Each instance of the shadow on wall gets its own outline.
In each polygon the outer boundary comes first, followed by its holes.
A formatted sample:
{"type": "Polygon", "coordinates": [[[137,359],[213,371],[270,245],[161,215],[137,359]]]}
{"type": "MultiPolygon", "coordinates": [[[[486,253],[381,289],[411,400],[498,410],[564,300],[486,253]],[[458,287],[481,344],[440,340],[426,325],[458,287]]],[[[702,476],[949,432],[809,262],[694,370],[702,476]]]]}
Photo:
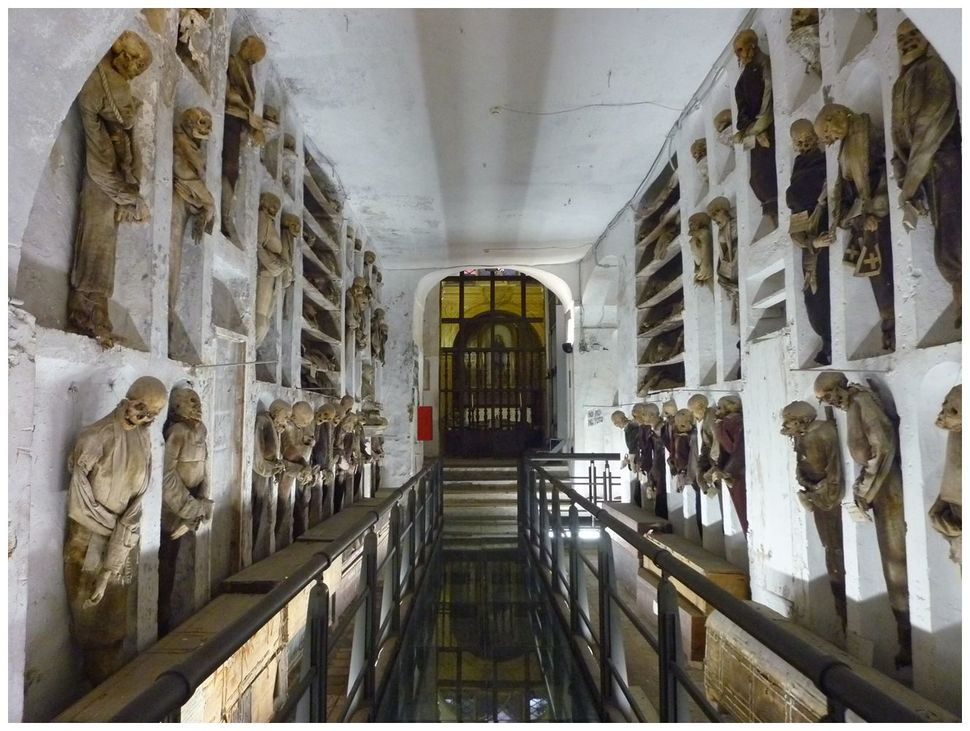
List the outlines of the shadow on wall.
{"type": "MultiPolygon", "coordinates": [[[[468,40],[459,27],[463,17],[488,12],[477,10],[416,10],[413,14],[419,47],[420,60],[441,195],[445,240],[461,242],[472,202],[455,197],[449,192],[466,190],[468,181],[467,150],[475,147],[462,131],[470,129],[460,117],[467,78],[477,72],[468,67],[472,53],[464,53],[468,40]]],[[[555,29],[555,16],[544,10],[521,10],[516,13],[495,16],[509,22],[507,27],[498,29],[493,41],[502,48],[496,58],[505,66],[495,72],[506,77],[500,84],[504,88],[515,88],[520,99],[529,99],[531,106],[542,108],[555,29]]],[[[505,154],[501,170],[492,173],[499,178],[516,181],[525,190],[532,175],[541,116],[519,116],[501,123],[505,154]]],[[[520,199],[492,201],[495,210],[520,209],[524,204],[520,199]]],[[[519,235],[511,231],[506,234],[514,241],[519,235]]]]}

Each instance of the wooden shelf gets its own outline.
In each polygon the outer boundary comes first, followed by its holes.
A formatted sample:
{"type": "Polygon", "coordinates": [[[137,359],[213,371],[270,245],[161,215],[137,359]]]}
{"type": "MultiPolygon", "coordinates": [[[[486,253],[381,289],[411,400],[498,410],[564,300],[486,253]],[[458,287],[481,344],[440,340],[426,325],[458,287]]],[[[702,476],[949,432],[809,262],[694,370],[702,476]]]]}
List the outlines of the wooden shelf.
{"type": "Polygon", "coordinates": [[[339,307],[326,298],[304,275],[302,279],[303,283],[303,291],[305,295],[309,297],[312,301],[323,309],[336,312],[339,311],[339,307]]]}
{"type": "Polygon", "coordinates": [[[642,270],[637,273],[636,277],[648,277],[652,275],[681,253],[681,235],[669,242],[663,258],[650,261],[642,270]]]}
{"type": "Polygon", "coordinates": [[[682,352],[669,359],[655,363],[638,363],[638,368],[647,369],[681,363],[683,363],[685,359],[685,353],[682,352]]]}
{"type": "Polygon", "coordinates": [[[323,241],[334,253],[338,257],[339,247],[335,241],[334,237],[329,232],[324,229],[310,210],[305,205],[303,211],[305,221],[309,220],[310,226],[317,238],[323,241]]]}
{"type": "Polygon", "coordinates": [[[638,332],[638,337],[653,337],[670,331],[682,325],[683,321],[683,310],[675,315],[671,315],[668,319],[648,330],[642,332],[638,332]]]}
{"type": "Polygon", "coordinates": [[[661,233],[680,215],[679,205],[675,203],[663,215],[651,231],[636,242],[636,245],[649,245],[660,237],[661,233]]]}
{"type": "Polygon", "coordinates": [[[683,289],[682,276],[669,283],[645,302],[636,306],[638,310],[648,309],[654,307],[675,292],[683,289]]]}
{"type": "Polygon", "coordinates": [[[308,190],[315,201],[321,208],[326,215],[332,219],[340,217],[341,213],[340,207],[329,199],[319,186],[309,170],[304,169],[304,187],[308,190]]]}
{"type": "Polygon", "coordinates": [[[339,346],[341,345],[340,341],[323,332],[308,322],[305,317],[302,317],[302,328],[303,332],[308,334],[318,340],[334,345],[339,346]]]}
{"type": "Polygon", "coordinates": [[[327,267],[323,263],[312,250],[308,244],[304,241],[302,241],[302,249],[304,257],[309,260],[321,271],[328,276],[335,280],[340,280],[339,276],[335,274],[327,267]]]}

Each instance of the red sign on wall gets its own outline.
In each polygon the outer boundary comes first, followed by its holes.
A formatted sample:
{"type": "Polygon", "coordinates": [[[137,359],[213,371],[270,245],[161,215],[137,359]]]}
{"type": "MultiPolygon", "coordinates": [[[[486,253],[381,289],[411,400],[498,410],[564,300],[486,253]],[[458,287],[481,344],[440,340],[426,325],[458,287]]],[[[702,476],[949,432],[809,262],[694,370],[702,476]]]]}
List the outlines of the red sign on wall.
{"type": "Polygon", "coordinates": [[[432,406],[417,406],[417,441],[431,441],[433,438],[433,427],[432,406]]]}

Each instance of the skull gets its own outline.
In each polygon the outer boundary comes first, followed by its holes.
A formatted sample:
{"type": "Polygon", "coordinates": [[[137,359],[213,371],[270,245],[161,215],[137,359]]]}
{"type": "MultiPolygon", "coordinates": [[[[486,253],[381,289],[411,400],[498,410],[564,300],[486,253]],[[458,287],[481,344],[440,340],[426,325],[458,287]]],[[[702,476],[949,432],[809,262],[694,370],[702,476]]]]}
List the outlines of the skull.
{"type": "Polygon", "coordinates": [[[727,108],[720,111],[714,118],[714,125],[716,130],[719,134],[731,128],[732,122],[732,117],[730,108],[727,108]]]}
{"type": "Polygon", "coordinates": [[[118,38],[111,47],[112,56],[111,65],[121,76],[128,80],[134,79],[146,70],[152,61],[152,52],[146,42],[137,34],[131,31],[125,31],[118,38]]]}
{"type": "Polygon", "coordinates": [[[188,44],[196,34],[206,29],[208,21],[209,9],[180,9],[179,32],[179,41],[183,43],[188,44]]]}
{"type": "Polygon", "coordinates": [[[372,251],[369,250],[364,252],[363,261],[366,266],[372,265],[376,260],[376,254],[372,251]]]}
{"type": "Polygon", "coordinates": [[[711,200],[706,209],[707,213],[717,224],[722,229],[730,225],[732,218],[730,201],[726,198],[722,196],[711,200]]]}
{"type": "Polygon", "coordinates": [[[291,406],[283,400],[274,400],[270,406],[269,411],[275,428],[277,432],[282,433],[290,423],[292,412],[291,406]]]}
{"type": "Polygon", "coordinates": [[[141,426],[146,426],[152,423],[166,403],[168,394],[167,389],[161,381],[153,377],[145,376],[135,380],[126,393],[123,429],[129,430],[141,426]]]}
{"type": "Polygon", "coordinates": [[[333,423],[336,415],[336,408],[334,404],[328,401],[318,408],[315,413],[315,422],[319,425],[326,423],[333,423]]]}
{"type": "Polygon", "coordinates": [[[337,412],[337,416],[338,420],[350,412],[354,405],[355,400],[353,396],[347,394],[341,398],[337,412]]]}
{"type": "Polygon", "coordinates": [[[281,204],[279,198],[274,194],[266,192],[268,193],[262,193],[260,197],[260,209],[275,218],[280,209],[281,204]]]}
{"type": "Polygon", "coordinates": [[[717,418],[723,418],[729,414],[740,413],[742,409],[741,401],[739,397],[732,395],[721,397],[717,403],[716,414],[717,418]]]}
{"type": "Polygon", "coordinates": [[[734,52],[740,64],[746,66],[754,60],[758,50],[758,39],[757,35],[753,30],[747,29],[739,32],[734,39],[733,46],[734,52]]]}
{"type": "Polygon", "coordinates": [[[653,403],[641,403],[642,409],[640,423],[651,427],[655,427],[660,423],[661,417],[659,407],[653,403]]]}
{"type": "Polygon", "coordinates": [[[374,273],[375,271],[375,278],[378,283],[382,283],[382,273],[378,270],[375,267],[374,273]]]}
{"type": "Polygon", "coordinates": [[[782,424],[781,434],[787,436],[800,436],[804,434],[809,424],[816,420],[817,416],[816,407],[804,401],[794,401],[787,405],[781,412],[782,424]]]}
{"type": "Polygon", "coordinates": [[[710,217],[704,212],[699,212],[692,215],[688,220],[688,229],[689,233],[696,233],[710,226],[710,217]]]}
{"type": "Polygon", "coordinates": [[[384,310],[381,308],[377,308],[374,312],[374,318],[379,321],[383,319],[385,315],[384,310]]]}
{"type": "Polygon", "coordinates": [[[846,410],[849,405],[849,394],[847,378],[843,373],[835,371],[827,371],[820,374],[816,379],[814,385],[815,396],[821,402],[846,410]]]}
{"type": "Polygon", "coordinates": [[[688,399],[687,408],[692,414],[696,421],[700,422],[705,418],[709,404],[707,397],[702,394],[694,394],[688,399]]]}
{"type": "Polygon", "coordinates": [[[314,420],[314,411],[312,406],[308,402],[302,401],[297,401],[292,408],[292,421],[295,426],[302,429],[308,427],[314,420]]]}
{"type": "Polygon", "coordinates": [[[851,112],[846,106],[830,103],[822,107],[815,120],[814,125],[815,131],[821,141],[827,146],[845,138],[848,133],[849,123],[851,112]]]}
{"type": "Polygon", "coordinates": [[[180,419],[188,421],[200,421],[202,418],[202,410],[200,397],[197,392],[190,388],[186,387],[180,387],[172,390],[170,398],[170,408],[180,419]]]}
{"type": "Polygon", "coordinates": [[[677,434],[689,434],[694,428],[695,423],[692,413],[686,409],[679,409],[674,415],[674,428],[677,434]]]}
{"type": "Polygon", "coordinates": [[[702,138],[699,138],[692,143],[690,149],[690,153],[695,162],[699,162],[707,157],[707,148],[706,139],[702,138]]]}
{"type": "Polygon", "coordinates": [[[793,147],[797,154],[806,154],[818,149],[819,140],[813,124],[810,120],[802,118],[793,122],[790,128],[790,133],[793,147]]]}
{"type": "Polygon", "coordinates": [[[929,45],[928,41],[910,20],[904,20],[897,28],[897,46],[900,56],[901,64],[906,67],[925,55],[929,45]]]}
{"type": "Polygon", "coordinates": [[[818,25],[819,21],[819,13],[818,9],[812,8],[796,8],[791,11],[790,20],[790,26],[792,31],[796,30],[803,27],[811,25],[818,25]]]}
{"type": "Polygon", "coordinates": [[[614,426],[621,429],[623,429],[631,422],[622,410],[616,410],[611,415],[611,420],[614,426]]]}
{"type": "Polygon", "coordinates": [[[307,244],[311,246],[317,241],[317,237],[315,233],[308,227],[303,231],[303,237],[307,244]]]}
{"type": "Polygon", "coordinates": [[[678,410],[678,407],[675,400],[671,398],[663,404],[662,410],[664,417],[671,417],[675,415],[678,410]]]}
{"type": "Polygon", "coordinates": [[[275,106],[267,104],[264,104],[263,113],[263,118],[267,121],[275,124],[279,124],[279,109],[275,106]]]}
{"type": "Polygon", "coordinates": [[[282,226],[289,232],[291,236],[295,238],[301,236],[302,221],[300,217],[294,214],[284,213],[281,219],[282,226]]]}
{"type": "Polygon", "coordinates": [[[208,140],[212,127],[212,118],[210,113],[206,109],[199,107],[190,107],[182,112],[180,119],[182,130],[193,139],[202,140],[208,140]]]}
{"type": "Polygon", "coordinates": [[[293,135],[286,132],[283,137],[283,143],[284,149],[295,152],[296,148],[296,143],[295,139],[293,135]]]}
{"type": "Polygon", "coordinates": [[[935,422],[936,426],[952,432],[962,432],[962,384],[953,387],[948,393],[943,403],[942,408],[935,422]]]}
{"type": "Polygon", "coordinates": [[[265,57],[266,51],[265,43],[256,35],[252,35],[247,37],[241,42],[238,54],[243,61],[250,64],[258,63],[265,57]]]}

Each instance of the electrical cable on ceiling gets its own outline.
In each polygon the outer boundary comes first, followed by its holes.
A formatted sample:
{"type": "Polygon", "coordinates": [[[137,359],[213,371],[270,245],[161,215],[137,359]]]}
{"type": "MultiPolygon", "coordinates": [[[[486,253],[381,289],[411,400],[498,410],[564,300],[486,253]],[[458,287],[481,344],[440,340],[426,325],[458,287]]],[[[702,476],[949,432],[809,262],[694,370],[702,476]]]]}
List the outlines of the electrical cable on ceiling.
{"type": "MultiPolygon", "coordinates": [[[[681,128],[687,116],[700,106],[701,101],[710,91],[716,81],[723,73],[726,60],[733,52],[733,44],[728,44],[722,51],[697,90],[684,108],[663,142],[661,148],[647,172],[631,198],[623,205],[591,247],[595,266],[614,269],[617,265],[600,264],[596,253],[599,246],[618,223],[624,213],[643,193],[648,182],[650,182],[659,162],[663,160],[665,165],[671,163],[673,156],[669,154],[669,147],[674,136],[681,128]]],[[[751,8],[742,20],[739,29],[750,27],[755,11],[751,8]]]]}
{"type": "Polygon", "coordinates": [[[537,111],[521,110],[509,107],[505,105],[497,105],[490,108],[490,113],[497,114],[501,111],[506,111],[519,114],[535,116],[548,116],[564,114],[591,108],[595,108],[599,107],[603,108],[624,107],[647,105],[655,106],[676,112],[680,112],[680,108],[671,106],[658,102],[649,100],[641,101],[609,103],[591,103],[563,109],[551,111],[537,111]]]}

